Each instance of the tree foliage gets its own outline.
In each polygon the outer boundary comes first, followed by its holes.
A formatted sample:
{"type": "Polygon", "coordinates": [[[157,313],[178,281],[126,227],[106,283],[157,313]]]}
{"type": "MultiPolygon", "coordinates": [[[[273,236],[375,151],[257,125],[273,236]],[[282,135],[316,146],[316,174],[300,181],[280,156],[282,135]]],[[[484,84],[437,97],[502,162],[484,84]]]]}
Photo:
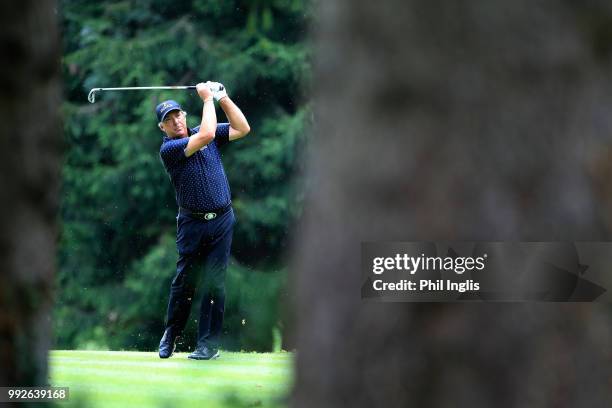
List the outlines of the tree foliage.
{"type": "MultiPolygon", "coordinates": [[[[310,73],[309,47],[305,37],[311,12],[308,2],[288,0],[228,1],[105,1],[63,0],[60,8],[64,50],[62,63],[65,95],[63,106],[66,150],[61,211],[62,231],[59,250],[58,299],[55,315],[57,348],[96,347],[154,349],[162,329],[169,285],[175,267],[176,253],[174,240],[176,208],[173,190],[158,155],[162,135],[157,128],[153,107],[167,97],[178,100],[187,110],[189,126],[197,126],[202,103],[193,91],[155,91],[102,92],[94,105],[87,103],[87,92],[94,87],[194,84],[208,79],[222,82],[250,121],[251,135],[224,148],[222,153],[238,221],[234,231],[233,259],[229,272],[226,347],[263,350],[272,348],[272,333],[280,324],[277,301],[284,277],[282,255],[289,228],[301,211],[300,153],[304,145],[304,129],[311,116],[306,91],[310,73]],[[258,323],[242,325],[244,319],[258,323]]],[[[219,109],[219,121],[226,120],[219,109]]]]}

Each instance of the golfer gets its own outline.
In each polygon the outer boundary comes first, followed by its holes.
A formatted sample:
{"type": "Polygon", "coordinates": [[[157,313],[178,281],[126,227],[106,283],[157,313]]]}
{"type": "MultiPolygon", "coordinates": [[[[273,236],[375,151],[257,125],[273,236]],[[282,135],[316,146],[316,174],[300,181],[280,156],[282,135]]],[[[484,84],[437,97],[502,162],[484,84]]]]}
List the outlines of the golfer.
{"type": "Polygon", "coordinates": [[[166,320],[165,330],[159,346],[159,358],[169,358],[174,351],[177,337],[181,335],[189,316],[196,289],[201,297],[199,312],[196,350],[189,355],[189,359],[206,360],[217,358],[224,313],[225,293],[225,275],[229,257],[235,219],[231,205],[230,190],[221,160],[220,147],[249,133],[250,127],[242,112],[227,95],[225,88],[219,82],[198,83],[196,90],[203,103],[201,125],[191,129],[186,126],[186,114],[176,101],[170,100],[160,103],[156,108],[158,126],[165,134],[160,150],[160,157],[174,187],[178,206],[177,227],[177,243],[178,257],[176,273],[171,284],[166,320]],[[213,99],[217,101],[230,122],[218,124],[213,99]]]}

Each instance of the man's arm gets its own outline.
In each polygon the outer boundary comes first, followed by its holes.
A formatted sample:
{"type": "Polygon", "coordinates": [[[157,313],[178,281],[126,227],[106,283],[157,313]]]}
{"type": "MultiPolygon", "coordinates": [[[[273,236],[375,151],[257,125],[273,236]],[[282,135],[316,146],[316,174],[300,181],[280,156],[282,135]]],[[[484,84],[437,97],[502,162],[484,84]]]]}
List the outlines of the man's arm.
{"type": "Polygon", "coordinates": [[[213,100],[213,95],[206,83],[197,83],[196,89],[203,102],[202,118],[199,132],[189,137],[189,141],[185,149],[185,155],[188,157],[192,155],[213,140],[214,140],[217,123],[216,113],[213,100]]]}
{"type": "Polygon", "coordinates": [[[229,134],[229,140],[232,141],[246,136],[250,131],[250,127],[246,118],[242,112],[232,100],[227,96],[226,96],[219,100],[219,104],[226,115],[230,125],[229,134]]]}

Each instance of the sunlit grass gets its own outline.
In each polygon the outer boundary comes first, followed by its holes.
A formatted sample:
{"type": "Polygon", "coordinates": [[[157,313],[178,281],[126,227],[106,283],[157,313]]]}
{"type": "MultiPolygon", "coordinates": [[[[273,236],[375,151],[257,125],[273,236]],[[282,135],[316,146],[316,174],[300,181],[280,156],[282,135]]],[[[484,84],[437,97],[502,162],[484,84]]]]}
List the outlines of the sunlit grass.
{"type": "Polygon", "coordinates": [[[238,353],[222,352],[219,359],[211,361],[195,361],[187,359],[187,353],[175,353],[170,359],[160,360],[155,352],[72,351],[51,351],[50,356],[50,381],[53,386],[65,386],[70,388],[70,404],[62,403],[57,406],[118,407],[233,407],[284,406],[292,383],[293,354],[289,353],[238,353]]]}

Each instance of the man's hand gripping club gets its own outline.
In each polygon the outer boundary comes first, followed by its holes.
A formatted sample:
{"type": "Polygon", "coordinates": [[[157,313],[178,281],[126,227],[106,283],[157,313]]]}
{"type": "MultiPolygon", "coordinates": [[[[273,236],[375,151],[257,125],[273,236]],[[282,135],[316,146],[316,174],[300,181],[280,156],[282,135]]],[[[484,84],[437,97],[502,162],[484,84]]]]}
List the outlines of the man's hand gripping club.
{"type": "Polygon", "coordinates": [[[211,90],[211,82],[207,82],[205,83],[197,83],[196,88],[197,92],[203,102],[202,115],[202,119],[199,132],[189,137],[189,141],[185,150],[185,155],[189,157],[212,141],[214,141],[217,124],[217,120],[215,108],[213,100],[214,98],[213,93],[211,90]]]}

